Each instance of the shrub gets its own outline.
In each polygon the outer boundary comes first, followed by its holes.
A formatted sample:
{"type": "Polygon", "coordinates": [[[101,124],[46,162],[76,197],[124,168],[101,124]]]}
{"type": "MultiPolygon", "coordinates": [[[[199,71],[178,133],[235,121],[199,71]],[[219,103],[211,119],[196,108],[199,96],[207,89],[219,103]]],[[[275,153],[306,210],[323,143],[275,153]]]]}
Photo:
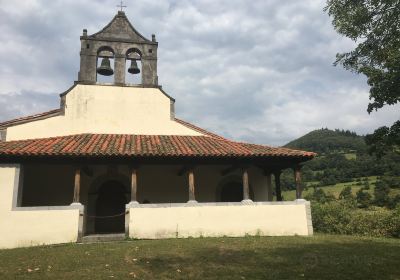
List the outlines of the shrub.
{"type": "Polygon", "coordinates": [[[363,235],[366,236],[389,237],[399,237],[398,233],[400,229],[399,219],[396,224],[395,218],[393,212],[385,209],[377,209],[369,211],[362,210],[354,211],[351,216],[352,216],[350,222],[348,226],[349,234],[363,235]]]}
{"type": "Polygon", "coordinates": [[[400,206],[394,210],[388,210],[383,208],[375,207],[374,209],[368,210],[357,209],[354,204],[343,201],[333,201],[328,203],[322,204],[316,202],[312,203],[312,211],[313,223],[315,231],[324,233],[337,234],[360,235],[364,236],[387,237],[400,237],[400,206]]]}
{"type": "Polygon", "coordinates": [[[354,198],[352,194],[352,190],[350,186],[346,186],[340,193],[339,195],[339,199],[345,200],[349,200],[354,198]]]}
{"type": "Polygon", "coordinates": [[[356,194],[356,200],[360,208],[367,208],[369,207],[371,203],[372,197],[368,192],[364,192],[363,189],[360,189],[356,194]]]}
{"type": "Polygon", "coordinates": [[[332,194],[326,194],[322,188],[317,188],[319,187],[315,186],[312,193],[305,196],[305,199],[312,201],[315,201],[319,203],[326,203],[335,199],[332,194]]]}
{"type": "Polygon", "coordinates": [[[375,199],[374,202],[376,205],[381,207],[386,206],[389,204],[390,199],[389,195],[390,191],[390,188],[389,187],[385,181],[378,181],[374,190],[374,195],[375,199]]]}
{"type": "Polygon", "coordinates": [[[365,181],[362,187],[363,190],[369,190],[370,189],[370,185],[368,181],[365,181]]]}
{"type": "Polygon", "coordinates": [[[316,202],[312,203],[312,214],[313,224],[315,231],[324,233],[339,234],[348,234],[347,225],[349,224],[351,217],[350,211],[347,206],[343,203],[333,201],[333,202],[322,204],[316,202]]]}
{"type": "Polygon", "coordinates": [[[399,205],[400,207],[400,196],[399,194],[394,197],[395,198],[390,199],[388,206],[389,209],[393,209],[397,207],[399,205]]]}

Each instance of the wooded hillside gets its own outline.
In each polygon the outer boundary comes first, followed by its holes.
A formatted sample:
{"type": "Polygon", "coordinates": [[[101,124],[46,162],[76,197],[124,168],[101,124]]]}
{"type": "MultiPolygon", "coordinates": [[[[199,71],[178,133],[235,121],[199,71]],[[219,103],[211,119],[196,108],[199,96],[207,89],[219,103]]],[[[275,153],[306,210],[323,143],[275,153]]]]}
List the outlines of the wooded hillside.
{"type": "MultiPolygon", "coordinates": [[[[364,138],[351,131],[337,130],[330,130],[325,128],[313,131],[285,145],[285,147],[317,152],[318,156],[313,160],[305,164],[303,168],[303,181],[308,186],[312,185],[325,186],[354,181],[358,178],[376,176],[383,176],[396,177],[400,176],[400,155],[395,153],[389,154],[380,159],[368,154],[364,138]]],[[[290,171],[286,171],[283,177],[283,186],[287,189],[293,189],[294,187],[292,175],[290,171]]],[[[400,187],[398,180],[394,180],[392,187],[400,187]]]]}

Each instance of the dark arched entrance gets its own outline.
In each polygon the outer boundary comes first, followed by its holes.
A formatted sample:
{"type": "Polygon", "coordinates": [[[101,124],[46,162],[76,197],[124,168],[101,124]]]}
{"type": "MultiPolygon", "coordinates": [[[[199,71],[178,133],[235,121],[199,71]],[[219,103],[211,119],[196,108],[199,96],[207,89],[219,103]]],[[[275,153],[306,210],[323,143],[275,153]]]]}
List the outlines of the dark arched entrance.
{"type": "Polygon", "coordinates": [[[239,202],[243,200],[243,188],[241,184],[237,182],[229,182],[222,187],[221,194],[221,202],[239,202]]]}
{"type": "Polygon", "coordinates": [[[107,181],[99,188],[98,195],[96,202],[96,209],[95,232],[98,233],[117,233],[125,231],[125,209],[127,202],[125,194],[125,189],[123,185],[117,181],[107,181]],[[114,216],[116,217],[102,218],[105,216],[114,216]]]}
{"type": "MultiPolygon", "coordinates": [[[[222,186],[221,191],[220,201],[223,202],[241,202],[243,199],[243,187],[242,183],[234,181],[232,181],[227,183],[222,186]]],[[[253,199],[254,196],[251,187],[250,188],[250,199],[254,200],[253,199]]]]}

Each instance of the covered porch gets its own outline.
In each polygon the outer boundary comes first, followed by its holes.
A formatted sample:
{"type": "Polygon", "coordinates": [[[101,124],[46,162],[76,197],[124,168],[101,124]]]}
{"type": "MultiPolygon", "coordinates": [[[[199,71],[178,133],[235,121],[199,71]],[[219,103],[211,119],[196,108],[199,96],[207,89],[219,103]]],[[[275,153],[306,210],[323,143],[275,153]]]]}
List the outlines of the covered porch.
{"type": "MultiPolygon", "coordinates": [[[[30,216],[29,221],[34,221],[40,230],[21,237],[22,232],[28,229],[29,225],[22,225],[9,235],[13,242],[23,241],[33,243],[47,242],[56,233],[61,236],[57,242],[69,242],[73,239],[80,241],[85,235],[112,233],[122,233],[131,238],[166,238],[212,236],[273,235],[312,235],[310,203],[301,199],[301,164],[315,157],[314,153],[230,141],[215,135],[204,136],[122,135],[83,134],[59,137],[5,142],[0,143],[0,164],[5,167],[0,170],[4,190],[14,194],[9,202],[11,209],[4,208],[5,215],[30,216]],[[297,188],[297,200],[282,202],[280,174],[286,168],[292,169],[297,188]],[[57,219],[57,211],[68,216],[69,223],[57,219]]],[[[11,219],[8,224],[15,224],[11,219]]]]}
{"type": "Polygon", "coordinates": [[[221,235],[236,235],[235,231],[228,233],[221,229],[214,231],[197,229],[207,227],[208,221],[217,230],[221,224],[230,224],[229,219],[239,222],[253,222],[253,228],[245,234],[275,234],[261,230],[262,222],[278,217],[281,223],[296,224],[288,221],[297,215],[283,216],[278,211],[286,211],[287,206],[307,204],[301,200],[301,164],[291,161],[256,162],[249,160],[209,160],[204,159],[190,160],[145,160],[133,162],[119,161],[111,161],[103,159],[99,161],[69,162],[65,160],[41,161],[24,161],[21,165],[18,193],[19,207],[33,209],[43,207],[65,207],[70,205],[83,207],[79,232],[79,237],[93,234],[124,233],[128,236],[138,238],[153,238],[187,236],[203,236],[212,231],[212,236],[221,235]],[[280,175],[284,168],[291,168],[297,184],[297,202],[282,202],[280,175]],[[156,228],[152,234],[146,228],[161,224],[159,220],[165,222],[170,218],[170,224],[174,224],[173,235],[170,230],[156,228]],[[189,233],[177,229],[190,221],[198,233],[189,233]],[[255,212],[246,217],[244,209],[255,212]],[[183,214],[188,221],[178,221],[183,214]],[[219,214],[221,222],[214,222],[219,214]],[[157,216],[152,217],[152,213],[158,212],[157,216]],[[277,213],[272,206],[277,206],[277,213]],[[150,225],[142,224],[149,221],[150,225]],[[203,222],[198,219],[205,218],[203,222]],[[191,216],[189,211],[194,211],[191,216]]]}

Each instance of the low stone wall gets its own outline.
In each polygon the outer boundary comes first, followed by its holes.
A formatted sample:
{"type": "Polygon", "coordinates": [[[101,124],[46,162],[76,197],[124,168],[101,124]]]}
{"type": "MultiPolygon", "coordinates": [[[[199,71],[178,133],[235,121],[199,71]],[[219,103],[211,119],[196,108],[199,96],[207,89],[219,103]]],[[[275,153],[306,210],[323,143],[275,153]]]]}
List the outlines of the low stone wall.
{"type": "Polygon", "coordinates": [[[310,202],[303,200],[298,200],[293,202],[268,202],[246,203],[197,203],[175,204],[157,204],[137,205],[131,204],[127,205],[129,226],[129,234],[130,238],[147,239],[177,238],[196,237],[218,237],[222,236],[237,237],[248,235],[275,236],[283,236],[300,235],[307,236],[313,234],[311,219],[310,202]]]}
{"type": "Polygon", "coordinates": [[[83,205],[57,207],[18,207],[16,203],[18,199],[17,197],[19,182],[19,165],[0,165],[0,249],[22,247],[38,245],[76,242],[80,236],[79,229],[82,229],[82,220],[83,205]]]}

